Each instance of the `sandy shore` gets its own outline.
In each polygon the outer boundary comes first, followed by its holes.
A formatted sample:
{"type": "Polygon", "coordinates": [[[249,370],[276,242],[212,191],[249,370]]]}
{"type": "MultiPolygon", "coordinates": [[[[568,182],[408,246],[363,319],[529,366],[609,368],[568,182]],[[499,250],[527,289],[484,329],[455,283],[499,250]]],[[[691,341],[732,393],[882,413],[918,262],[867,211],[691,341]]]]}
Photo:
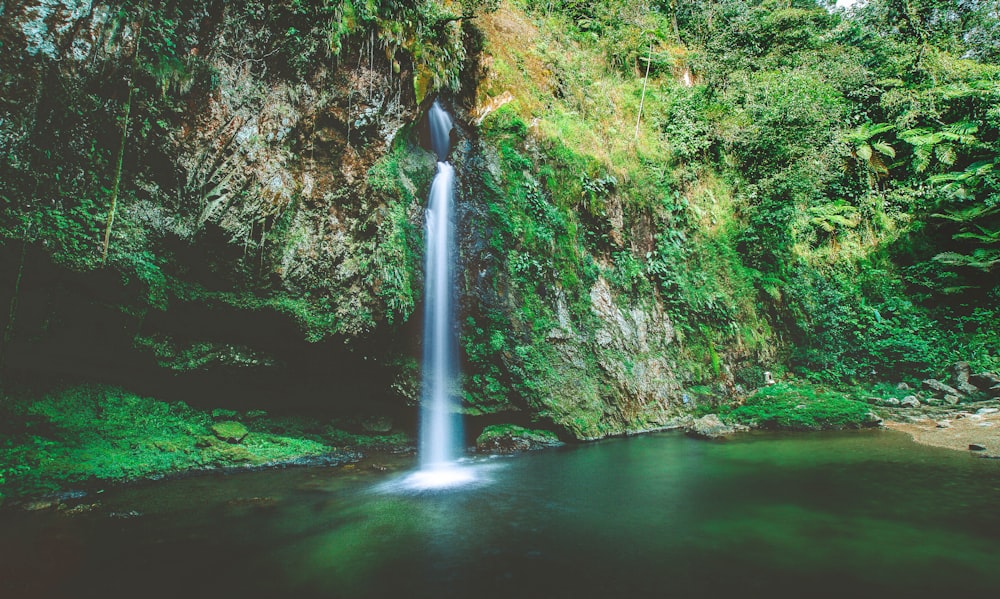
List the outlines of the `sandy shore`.
{"type": "Polygon", "coordinates": [[[969,452],[969,445],[985,446],[986,450],[973,452],[984,457],[1000,458],[1000,409],[996,401],[971,404],[949,409],[910,411],[895,409],[882,414],[886,428],[907,433],[917,442],[922,444],[969,452]]]}

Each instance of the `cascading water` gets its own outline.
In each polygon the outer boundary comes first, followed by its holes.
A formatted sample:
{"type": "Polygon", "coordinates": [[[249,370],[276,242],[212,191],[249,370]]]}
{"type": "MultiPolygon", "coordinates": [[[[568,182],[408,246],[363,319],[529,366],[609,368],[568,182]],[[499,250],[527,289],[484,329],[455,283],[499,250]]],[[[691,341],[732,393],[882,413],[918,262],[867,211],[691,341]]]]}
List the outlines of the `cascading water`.
{"type": "Polygon", "coordinates": [[[461,422],[457,404],[457,329],[455,323],[455,251],[453,205],[455,170],[447,161],[450,145],[451,119],[436,101],[428,113],[432,147],[438,158],[437,172],[432,184],[428,204],[426,225],[425,303],[422,395],[419,452],[421,471],[414,482],[426,486],[447,486],[463,481],[469,475],[454,467],[462,446],[461,422]]]}

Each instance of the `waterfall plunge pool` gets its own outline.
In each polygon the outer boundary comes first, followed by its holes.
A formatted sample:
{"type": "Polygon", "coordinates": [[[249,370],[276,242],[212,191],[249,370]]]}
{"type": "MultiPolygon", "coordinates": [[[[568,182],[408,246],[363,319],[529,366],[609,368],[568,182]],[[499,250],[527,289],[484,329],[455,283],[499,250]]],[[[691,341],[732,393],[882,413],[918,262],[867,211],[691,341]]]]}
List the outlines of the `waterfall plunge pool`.
{"type": "Polygon", "coordinates": [[[80,514],[7,512],[0,515],[0,596],[5,597],[535,597],[939,597],[994,593],[1000,586],[1000,462],[918,445],[899,433],[868,432],[750,435],[723,442],[703,442],[668,432],[494,459],[476,458],[460,464],[476,477],[476,484],[425,491],[401,484],[416,466],[415,458],[384,456],[345,468],[305,468],[194,478],[115,489],[91,498],[101,504],[80,514]]]}

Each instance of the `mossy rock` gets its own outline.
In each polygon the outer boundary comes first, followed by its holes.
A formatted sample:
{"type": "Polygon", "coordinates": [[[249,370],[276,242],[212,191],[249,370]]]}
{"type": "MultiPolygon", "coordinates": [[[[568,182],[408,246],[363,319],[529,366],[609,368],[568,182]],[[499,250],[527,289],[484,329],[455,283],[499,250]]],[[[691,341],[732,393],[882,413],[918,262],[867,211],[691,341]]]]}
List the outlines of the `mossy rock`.
{"type": "Polygon", "coordinates": [[[211,427],[213,434],[219,439],[228,443],[235,444],[239,443],[248,435],[249,431],[246,426],[241,423],[233,421],[224,421],[213,424],[211,427]]]}
{"type": "Polygon", "coordinates": [[[545,430],[534,430],[511,424],[502,424],[487,426],[476,440],[477,451],[484,453],[513,453],[563,445],[555,433],[545,430]]]}

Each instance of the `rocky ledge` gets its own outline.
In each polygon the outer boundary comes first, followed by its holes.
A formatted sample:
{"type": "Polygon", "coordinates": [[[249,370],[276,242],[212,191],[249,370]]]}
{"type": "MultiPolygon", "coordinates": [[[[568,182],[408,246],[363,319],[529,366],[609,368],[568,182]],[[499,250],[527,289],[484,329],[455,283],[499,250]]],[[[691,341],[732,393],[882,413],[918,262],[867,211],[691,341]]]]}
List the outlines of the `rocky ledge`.
{"type": "Polygon", "coordinates": [[[534,430],[511,424],[502,424],[487,426],[476,440],[476,451],[482,453],[505,454],[534,450],[563,445],[555,433],[545,430],[534,430]]]}

